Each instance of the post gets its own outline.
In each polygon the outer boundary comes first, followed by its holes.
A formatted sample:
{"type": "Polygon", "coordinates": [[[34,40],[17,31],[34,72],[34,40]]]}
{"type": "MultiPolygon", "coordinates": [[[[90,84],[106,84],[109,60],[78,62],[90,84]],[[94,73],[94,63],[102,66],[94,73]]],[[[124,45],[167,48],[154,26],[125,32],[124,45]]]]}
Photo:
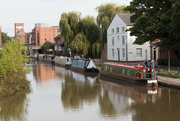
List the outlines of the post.
{"type": "Polygon", "coordinates": [[[170,51],[168,51],[168,72],[170,72],[170,51]]]}

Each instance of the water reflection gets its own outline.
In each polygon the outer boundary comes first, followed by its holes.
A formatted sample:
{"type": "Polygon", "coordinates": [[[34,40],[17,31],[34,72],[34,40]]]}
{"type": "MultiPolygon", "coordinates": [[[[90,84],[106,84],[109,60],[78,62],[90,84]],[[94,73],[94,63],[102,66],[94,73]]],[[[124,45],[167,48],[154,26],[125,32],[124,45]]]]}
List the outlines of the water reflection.
{"type": "Polygon", "coordinates": [[[59,77],[60,76],[56,73],[54,67],[55,69],[55,66],[48,64],[43,64],[35,63],[33,67],[33,74],[36,79],[37,82],[51,81],[53,79],[58,79],[59,77]]]}
{"type": "MultiPolygon", "coordinates": [[[[139,87],[134,85],[124,84],[118,84],[111,82],[106,78],[104,79],[99,79],[99,75],[90,75],[73,71],[60,67],[49,64],[45,64],[40,62],[33,61],[32,60],[33,64],[28,64],[33,70],[32,74],[28,74],[28,78],[32,81],[32,91],[29,95],[28,92],[22,92],[14,96],[0,99],[0,121],[9,121],[13,120],[24,121],[24,120],[31,121],[48,121],[65,120],[69,121],[72,120],[85,121],[83,120],[106,121],[112,120],[119,121],[167,121],[171,120],[175,121],[179,121],[180,117],[179,113],[180,111],[180,90],[169,88],[162,87],[154,88],[149,88],[139,87]]],[[[110,80],[114,80],[111,77],[110,80]]]]}
{"type": "Polygon", "coordinates": [[[29,92],[29,90],[24,90],[24,91],[16,93],[16,95],[7,97],[0,98],[0,120],[3,121],[12,121],[10,120],[15,121],[13,120],[21,121],[25,121],[26,119],[26,117],[28,113],[28,105],[29,99],[28,101],[27,95],[29,92]]]}
{"type": "Polygon", "coordinates": [[[97,75],[89,75],[76,72],[72,71],[66,71],[65,76],[65,81],[66,82],[62,83],[62,91],[61,98],[63,105],[64,108],[66,109],[70,109],[74,110],[82,108],[84,104],[85,103],[89,105],[90,105],[96,101],[101,88],[100,85],[97,84],[99,83],[98,80],[97,75]]]}

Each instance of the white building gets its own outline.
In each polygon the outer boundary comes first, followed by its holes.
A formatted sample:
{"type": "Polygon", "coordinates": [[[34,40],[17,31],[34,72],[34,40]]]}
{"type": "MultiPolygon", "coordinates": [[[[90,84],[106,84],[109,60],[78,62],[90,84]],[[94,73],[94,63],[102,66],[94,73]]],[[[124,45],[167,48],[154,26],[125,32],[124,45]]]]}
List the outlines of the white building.
{"type": "Polygon", "coordinates": [[[107,60],[116,61],[126,61],[130,62],[137,61],[142,61],[145,59],[150,60],[150,43],[148,42],[142,45],[136,45],[132,43],[135,41],[135,36],[130,36],[130,31],[127,31],[126,33],[126,29],[128,29],[133,26],[133,23],[130,22],[130,16],[133,14],[116,14],[107,31],[107,60]]]}

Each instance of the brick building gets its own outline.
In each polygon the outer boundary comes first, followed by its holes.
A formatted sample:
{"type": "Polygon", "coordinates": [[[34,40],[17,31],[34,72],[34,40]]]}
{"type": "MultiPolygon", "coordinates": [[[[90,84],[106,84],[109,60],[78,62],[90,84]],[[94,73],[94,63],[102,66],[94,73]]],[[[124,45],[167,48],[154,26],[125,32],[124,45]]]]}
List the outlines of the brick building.
{"type": "Polygon", "coordinates": [[[47,41],[54,43],[55,43],[54,40],[55,37],[60,34],[59,27],[60,26],[55,26],[49,27],[49,25],[47,24],[41,23],[37,23],[36,22],[35,27],[32,31],[32,36],[31,43],[34,43],[36,45],[40,45],[40,46],[42,45],[47,41]]]}
{"type": "MultiPolygon", "coordinates": [[[[15,38],[25,39],[23,40],[27,41],[27,36],[25,32],[24,31],[24,23],[15,23],[15,38]]],[[[25,43],[26,43],[26,42],[25,41],[25,43]]]]}

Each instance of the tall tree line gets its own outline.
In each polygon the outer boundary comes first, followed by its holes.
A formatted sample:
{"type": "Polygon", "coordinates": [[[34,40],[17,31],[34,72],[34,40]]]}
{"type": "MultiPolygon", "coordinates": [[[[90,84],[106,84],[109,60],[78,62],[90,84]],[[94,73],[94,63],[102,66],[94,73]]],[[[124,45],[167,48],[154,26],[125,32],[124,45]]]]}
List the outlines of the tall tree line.
{"type": "Polygon", "coordinates": [[[72,12],[66,13],[61,14],[61,18],[59,24],[62,38],[63,36],[65,41],[64,48],[64,52],[67,53],[67,48],[71,48],[72,51],[76,53],[83,54],[84,56],[91,55],[95,58],[99,58],[101,54],[103,47],[104,43],[108,42],[107,41],[107,30],[116,13],[123,13],[127,12],[122,9],[126,7],[124,6],[117,6],[116,4],[112,3],[106,3],[108,4],[103,4],[97,7],[96,10],[98,11],[98,15],[96,20],[93,16],[87,16],[83,18],[81,18],[81,13],[76,12],[72,12]]]}

